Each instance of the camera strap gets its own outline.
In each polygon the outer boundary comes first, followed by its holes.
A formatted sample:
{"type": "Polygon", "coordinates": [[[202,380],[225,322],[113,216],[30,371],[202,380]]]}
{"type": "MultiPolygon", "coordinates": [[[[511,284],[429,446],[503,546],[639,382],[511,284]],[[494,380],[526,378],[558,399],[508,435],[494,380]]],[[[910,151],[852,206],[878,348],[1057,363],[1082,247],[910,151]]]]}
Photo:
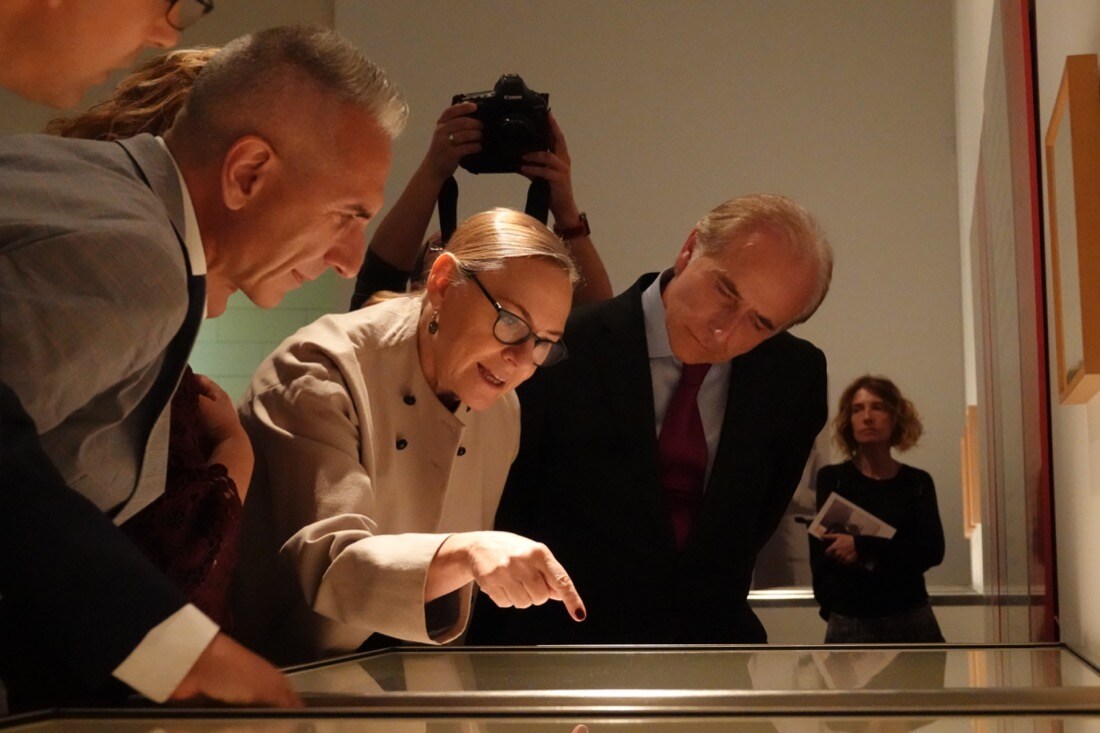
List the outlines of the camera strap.
{"type": "Polygon", "coordinates": [[[531,181],[528,190],[525,208],[526,213],[544,224],[548,221],[550,189],[548,180],[541,178],[536,178],[531,181]]]}
{"type": "Polygon", "coordinates": [[[441,242],[444,247],[456,229],[457,223],[457,210],[458,186],[453,176],[449,176],[442,185],[438,197],[438,215],[441,234],[441,242]]]}
{"type": "MultiPolygon", "coordinates": [[[[445,247],[457,226],[457,209],[458,187],[454,177],[450,176],[442,185],[437,199],[439,222],[441,234],[441,242],[445,247]]],[[[549,182],[542,178],[536,178],[529,184],[524,212],[546,225],[548,220],[550,191],[549,182]]]]}

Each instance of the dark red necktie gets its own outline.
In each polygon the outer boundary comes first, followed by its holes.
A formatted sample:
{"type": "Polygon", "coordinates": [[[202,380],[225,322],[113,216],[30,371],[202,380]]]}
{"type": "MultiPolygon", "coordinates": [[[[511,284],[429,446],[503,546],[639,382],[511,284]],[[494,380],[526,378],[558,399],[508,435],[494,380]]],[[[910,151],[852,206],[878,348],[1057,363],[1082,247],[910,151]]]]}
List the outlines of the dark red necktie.
{"type": "Polygon", "coordinates": [[[708,459],[706,440],[697,402],[699,390],[711,364],[685,365],[682,371],[681,380],[668,405],[658,440],[658,462],[665,494],[667,512],[677,547],[682,549],[690,532],[692,523],[702,498],[708,459]]]}

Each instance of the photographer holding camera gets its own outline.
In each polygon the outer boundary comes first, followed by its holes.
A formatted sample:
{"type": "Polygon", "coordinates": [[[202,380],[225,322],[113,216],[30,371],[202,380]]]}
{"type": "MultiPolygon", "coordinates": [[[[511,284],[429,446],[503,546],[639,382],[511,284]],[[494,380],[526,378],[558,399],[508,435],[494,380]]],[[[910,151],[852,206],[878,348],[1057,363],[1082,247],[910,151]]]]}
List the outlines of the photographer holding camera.
{"type": "MultiPolygon", "coordinates": [[[[377,291],[404,291],[408,280],[419,278],[425,266],[430,266],[431,251],[439,252],[438,233],[425,243],[424,238],[442,188],[464,160],[482,153],[486,125],[475,116],[480,106],[474,101],[460,101],[444,109],[438,120],[424,158],[397,201],[379,224],[369,244],[351,303],[351,310],[360,307],[377,291]]],[[[549,184],[549,210],[554,218],[554,229],[565,241],[582,274],[574,296],[574,305],[599,301],[612,297],[611,285],[603,264],[592,242],[586,220],[575,202],[571,177],[571,160],[564,136],[552,113],[546,110],[550,148],[521,154],[517,172],[533,180],[542,179],[549,184]]],[[[460,98],[477,95],[456,95],[460,98]]]]}

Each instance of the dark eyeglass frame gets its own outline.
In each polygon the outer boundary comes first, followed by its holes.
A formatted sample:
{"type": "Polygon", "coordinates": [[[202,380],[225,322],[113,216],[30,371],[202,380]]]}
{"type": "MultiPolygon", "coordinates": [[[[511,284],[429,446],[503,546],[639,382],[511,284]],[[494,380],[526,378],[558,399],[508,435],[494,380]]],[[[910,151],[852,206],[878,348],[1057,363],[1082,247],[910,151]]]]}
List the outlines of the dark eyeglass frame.
{"type": "Polygon", "coordinates": [[[562,340],[543,339],[537,336],[531,326],[525,319],[511,311],[502,307],[499,303],[488,291],[475,274],[470,274],[470,278],[478,287],[495,309],[498,314],[493,326],[493,335],[501,343],[507,345],[518,345],[530,340],[534,340],[534,347],[532,355],[535,365],[539,367],[548,366],[558,363],[567,358],[568,352],[562,340]],[[517,340],[507,340],[501,337],[497,331],[497,327],[504,317],[509,317],[523,324],[527,330],[527,335],[517,340]],[[548,345],[543,356],[539,358],[540,347],[544,344],[548,345]]]}
{"type": "Polygon", "coordinates": [[[214,0],[170,0],[165,16],[169,25],[177,31],[182,31],[193,25],[214,9],[214,0]],[[179,12],[175,21],[172,16],[173,10],[179,5],[179,12]]]}

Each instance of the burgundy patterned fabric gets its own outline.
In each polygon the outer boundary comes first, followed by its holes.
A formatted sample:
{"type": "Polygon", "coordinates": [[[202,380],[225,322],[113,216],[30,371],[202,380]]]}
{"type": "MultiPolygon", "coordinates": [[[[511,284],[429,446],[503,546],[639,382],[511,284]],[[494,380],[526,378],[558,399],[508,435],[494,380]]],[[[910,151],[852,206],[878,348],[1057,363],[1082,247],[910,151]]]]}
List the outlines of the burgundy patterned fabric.
{"type": "Polygon", "coordinates": [[[668,405],[658,440],[658,463],[664,488],[667,512],[677,547],[683,549],[703,495],[708,456],[705,435],[697,403],[698,392],[711,364],[690,365],[684,364],[681,380],[668,405]]]}
{"type": "Polygon", "coordinates": [[[201,426],[198,409],[200,391],[194,374],[188,367],[172,400],[167,483],[164,494],[122,525],[122,529],[150,560],[178,586],[196,606],[227,631],[232,625],[228,596],[229,581],[236,561],[241,518],[241,506],[235,484],[221,464],[206,465],[213,446],[201,426]]]}

